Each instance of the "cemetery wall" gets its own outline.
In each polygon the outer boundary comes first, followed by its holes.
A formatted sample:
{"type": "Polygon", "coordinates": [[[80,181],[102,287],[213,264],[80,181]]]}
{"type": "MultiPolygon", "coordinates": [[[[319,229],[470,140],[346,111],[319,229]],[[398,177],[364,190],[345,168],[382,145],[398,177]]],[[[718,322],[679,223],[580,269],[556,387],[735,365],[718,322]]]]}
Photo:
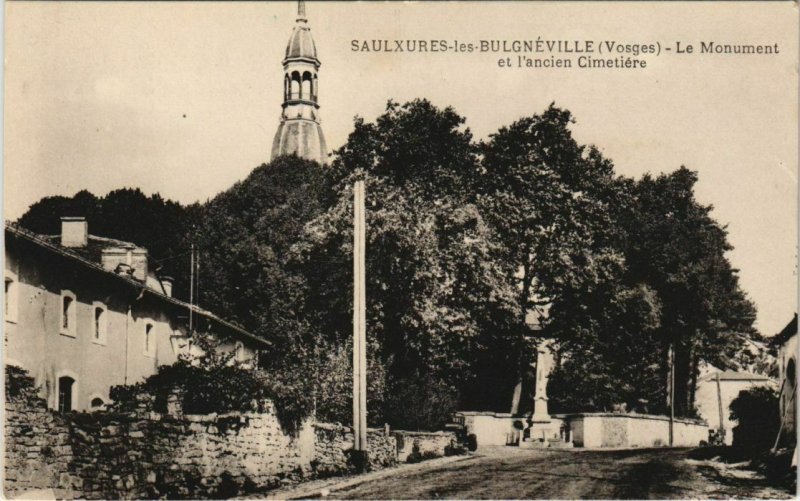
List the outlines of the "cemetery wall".
{"type": "MultiPolygon", "coordinates": [[[[644,447],[665,446],[669,444],[669,418],[664,416],[629,413],[624,414],[610,413],[587,413],[566,415],[572,435],[573,444],[578,447],[644,447]]],[[[673,429],[673,445],[677,447],[697,447],[701,441],[708,440],[708,426],[705,422],[685,419],[675,419],[673,429]]]]}
{"type": "Polygon", "coordinates": [[[524,421],[524,418],[513,418],[511,414],[505,413],[464,411],[457,413],[457,418],[463,418],[467,433],[476,434],[478,447],[496,445],[506,445],[515,435],[514,421],[524,421]]]}

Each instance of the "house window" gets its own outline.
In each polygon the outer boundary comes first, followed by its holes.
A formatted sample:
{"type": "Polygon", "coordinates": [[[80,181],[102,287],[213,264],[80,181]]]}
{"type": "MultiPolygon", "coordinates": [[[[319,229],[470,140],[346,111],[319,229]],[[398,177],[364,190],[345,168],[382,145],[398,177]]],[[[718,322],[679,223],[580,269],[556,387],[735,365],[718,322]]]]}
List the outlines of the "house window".
{"type": "Polygon", "coordinates": [[[5,278],[4,301],[4,317],[7,322],[11,322],[13,323],[17,321],[18,287],[18,283],[15,276],[11,272],[7,272],[5,278]]]}
{"type": "Polygon", "coordinates": [[[144,337],[144,355],[150,357],[154,356],[155,348],[155,334],[154,325],[152,322],[148,322],[145,324],[144,337]]]}
{"type": "Polygon", "coordinates": [[[73,410],[73,393],[75,384],[75,380],[71,377],[67,376],[63,376],[58,379],[58,411],[64,413],[69,412],[73,410]]]}
{"type": "Polygon", "coordinates": [[[93,318],[92,341],[97,344],[104,345],[107,343],[107,322],[108,316],[106,307],[103,303],[97,302],[93,302],[93,318]]]}
{"type": "Polygon", "coordinates": [[[235,360],[240,363],[245,361],[245,355],[244,346],[242,342],[241,341],[237,341],[235,345],[235,360]]]}
{"type": "Polygon", "coordinates": [[[76,337],[76,298],[73,292],[65,290],[61,294],[60,330],[61,334],[72,337],[76,337]]]}

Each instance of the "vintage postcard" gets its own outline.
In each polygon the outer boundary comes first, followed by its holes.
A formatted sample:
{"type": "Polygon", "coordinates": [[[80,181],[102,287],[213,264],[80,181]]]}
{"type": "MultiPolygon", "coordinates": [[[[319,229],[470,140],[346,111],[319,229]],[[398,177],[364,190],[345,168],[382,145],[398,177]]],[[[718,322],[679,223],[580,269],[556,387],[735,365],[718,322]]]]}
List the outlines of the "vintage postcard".
{"type": "Polygon", "coordinates": [[[574,499],[795,498],[797,470],[798,2],[550,2],[544,1],[260,2],[10,1],[5,7],[3,131],[4,291],[4,495],[10,499],[574,499]]]}

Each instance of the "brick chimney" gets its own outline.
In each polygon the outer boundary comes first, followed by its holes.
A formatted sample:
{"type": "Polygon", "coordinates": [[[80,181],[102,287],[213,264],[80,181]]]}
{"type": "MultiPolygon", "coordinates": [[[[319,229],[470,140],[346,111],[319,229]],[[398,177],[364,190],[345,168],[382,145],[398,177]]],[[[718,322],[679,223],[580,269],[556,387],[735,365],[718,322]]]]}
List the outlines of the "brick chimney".
{"type": "Polygon", "coordinates": [[[88,242],[88,224],[84,217],[61,217],[61,245],[68,247],[85,247],[88,242]]]}

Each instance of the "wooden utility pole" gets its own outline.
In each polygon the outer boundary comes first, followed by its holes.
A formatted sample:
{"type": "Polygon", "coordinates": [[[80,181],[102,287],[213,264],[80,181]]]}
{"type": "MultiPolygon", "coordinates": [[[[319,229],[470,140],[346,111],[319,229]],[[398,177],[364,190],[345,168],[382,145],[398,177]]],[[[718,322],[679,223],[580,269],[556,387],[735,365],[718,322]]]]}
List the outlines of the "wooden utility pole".
{"type": "Polygon", "coordinates": [[[366,324],[365,305],[366,301],[365,290],[365,232],[364,183],[362,179],[354,184],[354,232],[353,247],[354,263],[353,332],[353,410],[354,450],[358,456],[357,465],[360,469],[365,469],[367,462],[366,379],[366,324]]]}
{"type": "Polygon", "coordinates": [[[189,302],[190,306],[189,311],[189,335],[192,336],[194,328],[193,321],[194,290],[195,259],[195,250],[193,242],[191,245],[190,270],[190,289],[189,302]]]}
{"type": "Polygon", "coordinates": [[[719,435],[724,441],[725,434],[723,408],[721,393],[720,374],[717,370],[716,377],[716,385],[718,401],[719,430],[719,435]]]}
{"type": "Polygon", "coordinates": [[[670,397],[669,402],[670,409],[669,430],[669,446],[674,446],[674,418],[675,396],[675,361],[674,344],[671,344],[669,352],[669,366],[670,370],[669,383],[669,393],[670,397]]]}

